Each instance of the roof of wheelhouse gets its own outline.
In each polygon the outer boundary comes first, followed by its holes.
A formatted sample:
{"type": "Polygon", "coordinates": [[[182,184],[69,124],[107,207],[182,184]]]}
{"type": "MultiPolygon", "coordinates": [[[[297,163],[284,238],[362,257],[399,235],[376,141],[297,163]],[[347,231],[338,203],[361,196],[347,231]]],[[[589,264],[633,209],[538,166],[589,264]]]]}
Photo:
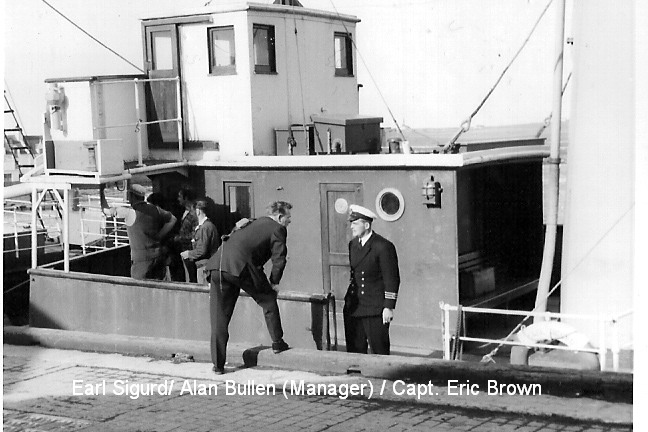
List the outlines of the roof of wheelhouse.
{"type": "Polygon", "coordinates": [[[266,4],[250,2],[236,2],[236,3],[208,5],[198,8],[182,8],[181,3],[172,9],[161,10],[141,18],[142,21],[181,18],[204,16],[208,15],[244,11],[272,12],[296,16],[302,16],[323,18],[333,20],[339,20],[354,23],[361,22],[356,16],[315,9],[277,4],[266,4]]]}

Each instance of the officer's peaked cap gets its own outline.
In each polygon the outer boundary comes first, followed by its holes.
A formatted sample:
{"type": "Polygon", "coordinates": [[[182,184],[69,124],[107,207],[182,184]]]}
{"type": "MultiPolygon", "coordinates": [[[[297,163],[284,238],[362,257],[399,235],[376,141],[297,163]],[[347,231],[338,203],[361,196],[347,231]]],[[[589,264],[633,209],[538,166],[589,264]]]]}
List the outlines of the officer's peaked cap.
{"type": "Polygon", "coordinates": [[[371,222],[378,217],[376,214],[370,210],[364,207],[358,205],[352,204],[349,208],[349,221],[353,222],[358,219],[362,219],[366,221],[371,222]]]}

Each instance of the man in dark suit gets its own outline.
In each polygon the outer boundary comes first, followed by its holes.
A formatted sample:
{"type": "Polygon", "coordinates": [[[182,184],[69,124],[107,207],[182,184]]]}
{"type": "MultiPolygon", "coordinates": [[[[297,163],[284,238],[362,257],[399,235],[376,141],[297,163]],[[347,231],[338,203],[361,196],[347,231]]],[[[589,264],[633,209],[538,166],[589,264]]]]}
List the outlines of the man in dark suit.
{"type": "Polygon", "coordinates": [[[278,285],[282,277],[286,262],[287,249],[286,245],[287,227],[291,220],[291,204],[283,201],[276,201],[268,207],[268,216],[262,217],[233,232],[221,245],[205,266],[206,271],[210,271],[211,356],[214,364],[213,371],[218,374],[223,374],[226,360],[226,350],[229,337],[228,326],[241,289],[247,292],[263,310],[266,324],[272,340],[273,352],[279,353],[288,349],[288,345],[283,341],[283,333],[277,300],[278,285]],[[268,260],[273,262],[269,280],[264,271],[263,266],[268,260]]]}
{"type": "Polygon", "coordinates": [[[390,355],[389,325],[393,319],[400,281],[397,253],[393,243],[372,231],[372,223],[376,216],[372,211],[357,205],[351,205],[349,219],[354,238],[349,242],[349,254],[351,270],[351,283],[345,300],[344,317],[347,352],[367,353],[369,345],[374,354],[390,355]]]}
{"type": "Polygon", "coordinates": [[[215,253],[221,241],[217,228],[207,216],[207,211],[208,205],[206,200],[198,200],[194,205],[195,214],[197,215],[198,224],[193,233],[192,245],[192,249],[181,252],[180,256],[184,261],[190,277],[190,282],[205,283],[204,271],[203,267],[211,256],[215,253]]]}

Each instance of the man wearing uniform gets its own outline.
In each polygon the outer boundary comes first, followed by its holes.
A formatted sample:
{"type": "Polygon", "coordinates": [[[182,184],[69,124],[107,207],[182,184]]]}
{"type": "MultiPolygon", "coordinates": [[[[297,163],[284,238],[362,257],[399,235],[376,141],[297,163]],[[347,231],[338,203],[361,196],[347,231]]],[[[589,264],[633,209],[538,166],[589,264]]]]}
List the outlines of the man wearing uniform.
{"type": "Polygon", "coordinates": [[[351,282],[345,299],[344,318],[347,352],[367,353],[369,345],[374,354],[390,355],[389,326],[393,318],[400,281],[397,253],[393,243],[372,231],[372,222],[377,216],[370,210],[357,205],[351,205],[349,217],[353,238],[349,243],[349,255],[351,270],[351,282]]]}
{"type": "Polygon", "coordinates": [[[223,374],[226,360],[226,350],[229,337],[228,328],[241,289],[247,292],[263,310],[266,324],[272,340],[273,352],[278,353],[287,350],[288,346],[283,339],[283,333],[277,300],[278,285],[282,277],[286,263],[287,249],[286,245],[287,227],[291,220],[291,204],[283,201],[276,201],[268,207],[268,216],[262,217],[231,233],[230,237],[225,237],[221,245],[205,266],[205,270],[210,272],[211,355],[213,364],[213,371],[218,374],[223,374]],[[272,260],[272,269],[268,280],[263,267],[268,260],[272,260]]]}

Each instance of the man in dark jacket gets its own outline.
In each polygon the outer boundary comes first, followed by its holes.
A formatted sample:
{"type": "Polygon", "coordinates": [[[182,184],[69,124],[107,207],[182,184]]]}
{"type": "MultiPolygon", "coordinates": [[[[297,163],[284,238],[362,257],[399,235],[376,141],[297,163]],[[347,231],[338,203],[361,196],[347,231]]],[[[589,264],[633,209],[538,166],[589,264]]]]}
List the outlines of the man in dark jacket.
{"type": "Polygon", "coordinates": [[[372,211],[357,205],[351,205],[349,219],[354,238],[349,242],[349,254],[351,270],[351,283],[345,301],[344,318],[347,352],[367,353],[369,345],[374,354],[390,355],[389,326],[393,318],[400,281],[397,253],[393,243],[372,231],[372,223],[376,216],[372,211]]]}
{"type": "Polygon", "coordinates": [[[220,237],[216,227],[207,216],[207,202],[204,200],[199,200],[193,205],[198,222],[193,234],[192,245],[192,249],[181,252],[181,256],[184,261],[189,274],[190,282],[197,282],[203,284],[206,278],[202,277],[203,271],[203,267],[206,262],[216,251],[220,243],[220,237]]]}
{"type": "Polygon", "coordinates": [[[259,218],[246,226],[233,232],[222,244],[205,266],[205,270],[210,272],[211,357],[214,364],[213,371],[218,374],[223,374],[226,360],[226,350],[229,337],[228,326],[241,289],[247,292],[263,310],[266,324],[272,340],[273,352],[279,353],[289,348],[283,339],[283,333],[277,300],[278,285],[282,277],[286,262],[287,249],[286,245],[287,227],[291,220],[291,204],[283,201],[276,201],[268,207],[268,216],[259,218]],[[269,280],[264,271],[263,266],[268,260],[273,262],[269,280]]]}
{"type": "Polygon", "coordinates": [[[176,222],[176,218],[170,213],[153,204],[144,201],[146,189],[140,185],[135,184],[131,186],[129,193],[132,208],[122,207],[109,208],[109,214],[113,217],[124,218],[128,234],[131,252],[131,277],[138,280],[149,279],[163,280],[166,272],[166,264],[161,242],[172,229],[176,222]]]}

